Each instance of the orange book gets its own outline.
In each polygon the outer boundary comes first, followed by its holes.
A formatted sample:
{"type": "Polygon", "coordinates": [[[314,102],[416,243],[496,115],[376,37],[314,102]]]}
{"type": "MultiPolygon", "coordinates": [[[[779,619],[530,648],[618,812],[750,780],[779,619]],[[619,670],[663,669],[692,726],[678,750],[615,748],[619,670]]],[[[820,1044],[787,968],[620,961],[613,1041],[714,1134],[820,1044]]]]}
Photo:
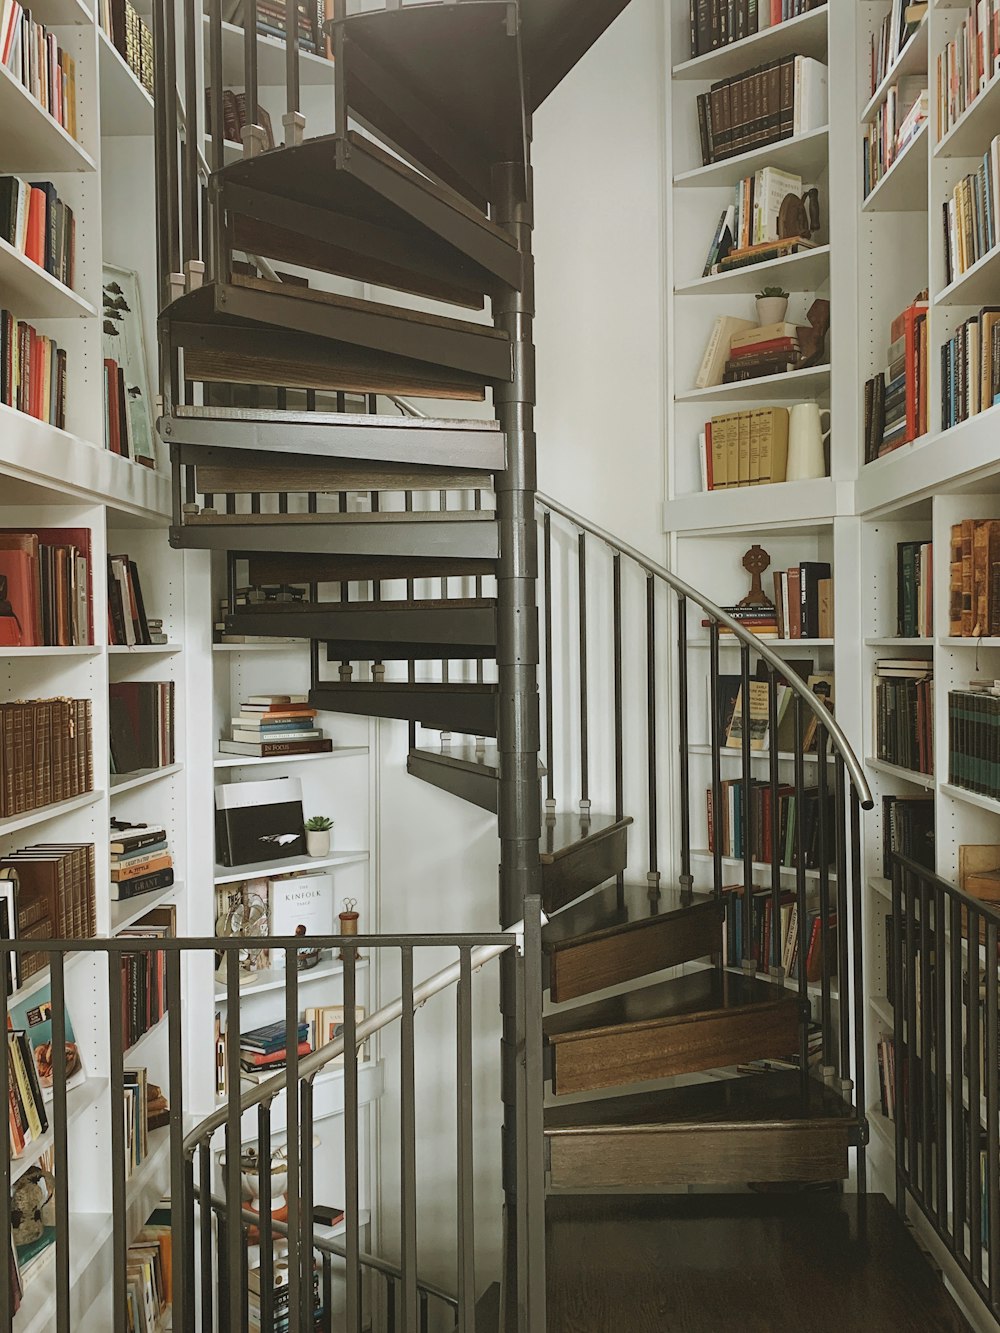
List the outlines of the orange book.
{"type": "Polygon", "coordinates": [[[46,218],[46,195],[44,190],[36,186],[31,186],[28,205],[28,216],[25,247],[25,256],[44,269],[45,261],[46,218]]]}

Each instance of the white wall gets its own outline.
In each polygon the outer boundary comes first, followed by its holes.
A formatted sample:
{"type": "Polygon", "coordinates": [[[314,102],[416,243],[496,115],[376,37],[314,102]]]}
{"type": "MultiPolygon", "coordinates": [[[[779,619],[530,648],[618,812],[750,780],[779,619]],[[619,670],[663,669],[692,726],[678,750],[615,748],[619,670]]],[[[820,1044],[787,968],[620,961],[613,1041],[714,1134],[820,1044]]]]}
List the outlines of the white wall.
{"type": "MultiPolygon", "coordinates": [[[[664,379],[662,193],[662,46],[658,0],[633,0],[633,4],[538,113],[535,125],[539,486],[658,558],[664,550],[660,521],[664,379]]],[[[406,727],[389,722],[381,726],[380,923],[382,931],[493,930],[497,924],[497,843],[495,818],[405,775],[406,727]]],[[[453,1000],[418,1014],[417,1035],[420,1220],[420,1272],[454,1289],[454,1143],[453,1000]]],[[[495,967],[477,986],[479,1062],[475,1084],[481,1107],[476,1141],[479,1289],[499,1275],[500,1231],[498,1060],[500,1030],[495,967]]],[[[387,1044],[389,1090],[381,1102],[381,1216],[385,1254],[392,1254],[398,1232],[398,1196],[394,1161],[398,1139],[398,1112],[391,1064],[398,1052],[387,1044]]],[[[385,999],[398,993],[396,977],[386,974],[381,987],[385,999]]],[[[426,961],[417,976],[441,963],[426,961]]]]}

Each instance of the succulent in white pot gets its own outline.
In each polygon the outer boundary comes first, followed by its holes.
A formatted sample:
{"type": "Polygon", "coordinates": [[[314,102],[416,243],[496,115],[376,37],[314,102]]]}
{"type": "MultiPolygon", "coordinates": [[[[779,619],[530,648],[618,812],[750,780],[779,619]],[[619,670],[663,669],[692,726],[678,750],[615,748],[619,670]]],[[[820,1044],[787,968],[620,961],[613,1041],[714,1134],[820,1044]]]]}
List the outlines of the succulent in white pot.
{"type": "Polygon", "coordinates": [[[784,321],[788,303],[789,293],[776,286],[768,286],[756,294],[756,305],[758,325],[762,327],[771,324],[775,324],[784,321]]]}
{"type": "Polygon", "coordinates": [[[333,821],[325,816],[314,816],[307,820],[305,826],[306,846],[307,854],[311,857],[322,857],[328,855],[330,850],[333,821]]]}

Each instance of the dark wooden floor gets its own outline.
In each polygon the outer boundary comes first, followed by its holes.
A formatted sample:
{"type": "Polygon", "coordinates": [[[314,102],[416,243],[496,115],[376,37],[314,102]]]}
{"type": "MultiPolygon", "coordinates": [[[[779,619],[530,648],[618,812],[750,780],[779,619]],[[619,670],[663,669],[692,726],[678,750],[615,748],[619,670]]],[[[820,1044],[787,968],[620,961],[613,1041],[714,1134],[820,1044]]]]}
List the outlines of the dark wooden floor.
{"type": "Polygon", "coordinates": [[[547,1203],[548,1333],[786,1333],[968,1333],[969,1327],[884,1195],[774,1195],[551,1198],[547,1203]]]}

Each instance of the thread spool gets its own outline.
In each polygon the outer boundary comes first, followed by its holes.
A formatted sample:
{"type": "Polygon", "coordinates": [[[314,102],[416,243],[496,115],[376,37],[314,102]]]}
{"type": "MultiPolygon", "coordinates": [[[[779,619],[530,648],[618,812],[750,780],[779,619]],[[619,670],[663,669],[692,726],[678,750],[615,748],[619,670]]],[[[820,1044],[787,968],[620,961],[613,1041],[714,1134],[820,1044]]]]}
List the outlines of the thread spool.
{"type": "MultiPolygon", "coordinates": [[[[344,910],[339,913],[340,933],[342,937],[357,936],[358,932],[359,913],[357,909],[357,900],[348,897],[344,902],[344,910]]],[[[344,960],[346,956],[342,948],[338,954],[339,960],[344,960]]],[[[355,953],[355,959],[361,959],[360,953],[355,953]]]]}

